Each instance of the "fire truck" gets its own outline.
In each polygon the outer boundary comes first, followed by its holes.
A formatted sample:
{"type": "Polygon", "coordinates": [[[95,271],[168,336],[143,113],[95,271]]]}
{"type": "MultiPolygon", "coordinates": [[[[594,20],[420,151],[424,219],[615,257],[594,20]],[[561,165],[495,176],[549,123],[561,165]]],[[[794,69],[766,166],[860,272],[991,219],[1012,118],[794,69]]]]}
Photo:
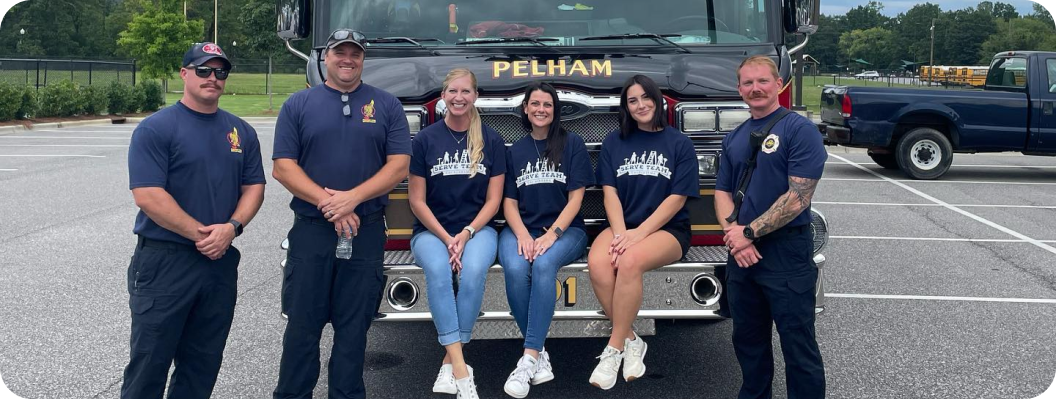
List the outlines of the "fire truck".
{"type": "MultiPolygon", "coordinates": [[[[636,74],[647,75],[661,87],[668,122],[692,139],[699,166],[700,197],[688,200],[692,227],[691,251],[678,262],[645,274],[643,303],[634,328],[640,335],[655,334],[656,319],[721,319],[726,316],[725,273],[727,254],[713,206],[715,181],[722,138],[751,116],[738,94],[735,71],[744,58],[762,54],[774,59],[785,82],[792,82],[792,56],[803,50],[810,35],[817,30],[818,0],[655,0],[651,1],[611,0],[584,3],[565,0],[490,1],[486,0],[437,1],[421,0],[277,0],[277,33],[290,51],[307,62],[307,85],[323,84],[327,72],[322,60],[326,38],[333,29],[351,28],[367,36],[362,81],[396,95],[402,103],[412,135],[429,124],[441,122],[447,106],[439,98],[443,78],[452,68],[465,67],[476,73],[480,93],[476,103],[484,123],[498,131],[509,145],[527,134],[519,123],[525,85],[542,79],[557,87],[562,104],[561,123],[568,131],[582,136],[595,168],[604,136],[618,129],[619,94],[625,79],[636,74]],[[308,39],[313,47],[307,54],[295,49],[290,41],[308,39]]],[[[431,320],[423,275],[408,247],[413,219],[405,181],[388,195],[385,290],[375,320],[383,322],[421,322],[431,320]]],[[[554,284],[559,296],[550,337],[608,336],[611,327],[592,292],[585,257],[561,269],[554,284]]],[[[488,275],[483,308],[473,337],[479,339],[520,337],[505,297],[502,267],[496,263],[488,275]]],[[[581,212],[593,236],[606,221],[600,186],[587,189],[581,212]]],[[[814,260],[822,271],[826,260],[821,252],[829,236],[825,217],[813,211],[814,260]]],[[[790,107],[792,85],[786,84],[779,97],[783,106],[790,107]]],[[[824,307],[822,272],[816,293],[818,312],[824,307]]]]}

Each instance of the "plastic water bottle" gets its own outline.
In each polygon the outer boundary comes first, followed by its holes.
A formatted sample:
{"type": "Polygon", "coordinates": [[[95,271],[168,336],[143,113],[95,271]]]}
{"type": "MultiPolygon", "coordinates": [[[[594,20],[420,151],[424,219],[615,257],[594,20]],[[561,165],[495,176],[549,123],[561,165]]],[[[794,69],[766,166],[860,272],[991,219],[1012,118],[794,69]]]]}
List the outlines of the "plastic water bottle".
{"type": "Polygon", "coordinates": [[[336,250],[335,254],[337,258],[344,259],[350,259],[352,254],[353,248],[353,238],[351,231],[347,233],[350,235],[347,239],[344,235],[340,236],[337,243],[336,250]]]}

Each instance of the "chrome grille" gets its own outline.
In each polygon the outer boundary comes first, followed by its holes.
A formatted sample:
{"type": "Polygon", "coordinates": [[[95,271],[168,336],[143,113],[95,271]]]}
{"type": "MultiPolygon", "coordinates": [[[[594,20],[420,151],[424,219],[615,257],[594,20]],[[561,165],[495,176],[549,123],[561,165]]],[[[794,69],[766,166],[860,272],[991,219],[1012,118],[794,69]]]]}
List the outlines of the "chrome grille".
{"type": "MultiPolygon", "coordinates": [[[[619,118],[618,113],[605,112],[588,114],[582,117],[567,121],[562,121],[564,128],[570,132],[579,134],[585,143],[601,143],[608,134],[619,128],[619,118]]],[[[481,116],[482,122],[498,132],[502,136],[506,143],[512,143],[524,137],[527,133],[521,123],[521,116],[514,114],[502,113],[490,114],[485,112],[481,116]]]]}

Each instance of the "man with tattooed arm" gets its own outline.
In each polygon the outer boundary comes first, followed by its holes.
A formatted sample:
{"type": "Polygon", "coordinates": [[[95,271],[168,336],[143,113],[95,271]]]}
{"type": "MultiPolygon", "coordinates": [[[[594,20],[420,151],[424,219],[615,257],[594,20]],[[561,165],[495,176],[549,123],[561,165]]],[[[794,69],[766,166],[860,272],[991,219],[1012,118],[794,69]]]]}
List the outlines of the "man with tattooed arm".
{"type": "Polygon", "coordinates": [[[824,369],[815,334],[815,291],[818,269],[812,258],[813,241],[810,226],[810,204],[827,156],[820,133],[809,120],[780,106],[777,98],[783,84],[774,61],[764,56],[754,56],[745,60],[738,69],[738,91],[748,105],[752,117],[724,139],[715,197],[716,212],[725,232],[724,240],[730,251],[727,266],[727,284],[729,305],[734,325],[732,340],[742,373],[742,384],[738,399],[771,399],[774,367],[771,329],[776,322],[786,367],[788,399],[821,398],[825,396],[824,369]]]}

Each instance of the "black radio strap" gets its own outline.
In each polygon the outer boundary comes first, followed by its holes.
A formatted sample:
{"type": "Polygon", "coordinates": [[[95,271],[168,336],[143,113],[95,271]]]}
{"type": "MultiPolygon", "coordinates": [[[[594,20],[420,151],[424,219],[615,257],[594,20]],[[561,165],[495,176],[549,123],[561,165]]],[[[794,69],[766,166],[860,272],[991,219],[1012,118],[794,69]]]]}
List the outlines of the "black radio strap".
{"type": "Polygon", "coordinates": [[[727,223],[732,223],[736,221],[748,186],[757,164],[757,157],[764,140],[769,134],[773,127],[780,121],[793,112],[788,109],[783,107],[779,107],[774,117],[766,124],[762,130],[756,131],[752,131],[749,135],[749,145],[752,150],[747,163],[747,167],[743,172],[739,181],[739,185],[734,195],[734,208],[732,214],[726,218],[727,223]]]}

